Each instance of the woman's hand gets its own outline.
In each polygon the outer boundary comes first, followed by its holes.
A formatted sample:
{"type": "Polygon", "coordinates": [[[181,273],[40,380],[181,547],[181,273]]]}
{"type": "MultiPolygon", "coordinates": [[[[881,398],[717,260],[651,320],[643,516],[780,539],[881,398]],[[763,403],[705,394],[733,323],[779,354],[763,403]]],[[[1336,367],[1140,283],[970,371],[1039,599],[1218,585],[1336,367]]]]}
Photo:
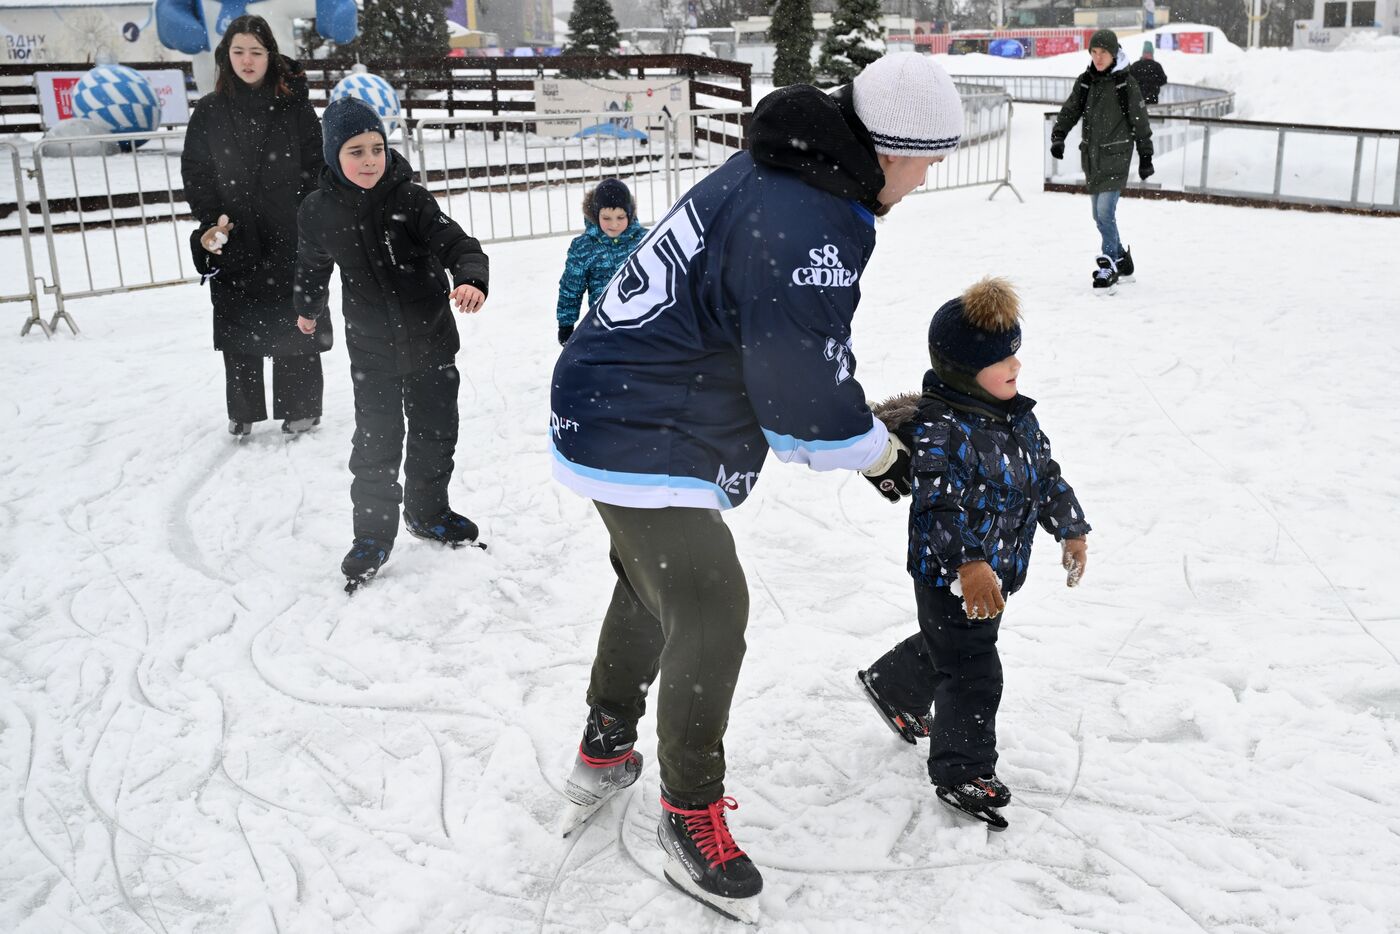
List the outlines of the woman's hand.
{"type": "Polygon", "coordinates": [[[485,294],[479,289],[468,284],[462,284],[453,289],[450,295],[451,300],[457,311],[467,313],[475,313],[481,309],[486,299],[485,294]]]}
{"type": "Polygon", "coordinates": [[[221,214],[217,223],[204,232],[200,238],[201,246],[208,252],[215,255],[221,255],[222,247],[228,242],[229,234],[235,225],[227,216],[221,214]]]}
{"type": "Polygon", "coordinates": [[[309,318],[302,316],[298,316],[297,321],[297,327],[303,334],[310,335],[316,331],[317,327],[317,319],[309,318]]]}

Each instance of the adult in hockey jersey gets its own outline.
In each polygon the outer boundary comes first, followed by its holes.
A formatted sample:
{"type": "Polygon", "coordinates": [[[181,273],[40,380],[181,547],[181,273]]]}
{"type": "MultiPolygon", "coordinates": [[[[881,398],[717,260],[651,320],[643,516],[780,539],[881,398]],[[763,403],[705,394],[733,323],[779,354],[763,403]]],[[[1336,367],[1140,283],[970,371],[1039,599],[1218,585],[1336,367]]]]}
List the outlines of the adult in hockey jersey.
{"type": "Polygon", "coordinates": [[[321,124],[308,98],[306,80],[298,63],[281,55],[266,20],[247,14],[230,23],[214,54],[218,70],[216,90],[200,99],[191,116],[180,163],[185,196],[198,223],[190,239],[196,271],[208,278],[213,309],[213,340],[224,359],[227,416],[230,433],[240,439],[267,416],[263,358],[272,357],[273,417],[283,421],[282,430],[292,435],[312,429],[322,414],[323,376],[320,354],[333,345],[330,326],[308,336],[296,330],[292,298],[298,205],[314,189],[323,164],[321,124]]]}
{"type": "Polygon", "coordinates": [[[957,147],[964,123],[961,101],[946,71],[927,57],[906,53],[884,56],[831,96],[805,85],[782,88],[760,101],[749,129],[750,146],[689,190],[641,243],[567,343],[554,370],[551,420],[555,478],[594,501],[610,536],[616,587],[602,627],[588,692],[587,727],[566,793],[585,813],[636,778],[641,759],[632,748],[650,684],[656,683],[663,818],[659,831],[672,881],[703,901],[739,917],[750,911],[763,880],[727,830],[723,738],[744,650],[748,603],[746,582],[721,511],[742,504],[755,485],[767,454],[819,470],[862,470],[892,501],[908,491],[908,450],[871,414],[856,376],[850,324],[860,296],[860,278],[875,246],[874,220],[921,183],[929,167],[957,147]]]}

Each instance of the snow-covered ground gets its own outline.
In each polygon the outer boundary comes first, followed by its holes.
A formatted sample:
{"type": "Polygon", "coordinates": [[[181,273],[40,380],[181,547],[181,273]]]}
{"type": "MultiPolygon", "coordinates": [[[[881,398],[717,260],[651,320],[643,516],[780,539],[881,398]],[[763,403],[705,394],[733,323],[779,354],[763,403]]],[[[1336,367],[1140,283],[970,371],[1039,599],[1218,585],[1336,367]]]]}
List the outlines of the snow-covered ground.
{"type": "MultiPolygon", "coordinates": [[[[728,736],[734,832],[765,872],[762,931],[1394,932],[1400,907],[1400,587],[1394,571],[1400,419],[1394,400],[1397,220],[1127,200],[1119,213],[1141,273],[1109,299],[1087,288],[1097,241],[1085,197],[1040,193],[1040,111],[1017,107],[1013,175],[1027,201],[974,189],[913,197],[882,224],[855,327],[860,379],[872,398],[916,387],[925,366],[924,333],[932,310],[985,272],[1013,276],[1028,306],[1023,381],[1095,526],[1085,584],[1066,590],[1053,542],[1041,540],[1027,588],[1011,600],[1001,642],[1008,685],[1000,719],[1002,773],[1017,795],[1000,836],[957,819],[933,799],[921,756],[883,729],[853,686],[852,673],[914,629],[912,590],[903,568],[905,510],[885,504],[861,478],[770,464],[750,503],[729,516],[753,591],[749,647],[728,736]]],[[[732,930],[660,879],[655,771],[574,842],[557,838],[561,786],[579,735],[587,671],[611,581],[602,526],[587,503],[550,482],[546,438],[555,284],[567,237],[493,245],[493,293],[483,314],[462,320],[462,428],[453,503],[481,523],[490,552],[450,553],[404,537],[379,582],[347,601],[336,568],[349,540],[350,381],[343,348],[327,354],[326,421],[318,433],[287,444],[270,422],[238,445],[225,434],[221,364],[210,348],[207,295],[191,285],[73,302],[83,335],[0,339],[0,931],[12,932],[444,932],[732,930]]],[[[649,720],[640,749],[655,752],[649,720]]]]}

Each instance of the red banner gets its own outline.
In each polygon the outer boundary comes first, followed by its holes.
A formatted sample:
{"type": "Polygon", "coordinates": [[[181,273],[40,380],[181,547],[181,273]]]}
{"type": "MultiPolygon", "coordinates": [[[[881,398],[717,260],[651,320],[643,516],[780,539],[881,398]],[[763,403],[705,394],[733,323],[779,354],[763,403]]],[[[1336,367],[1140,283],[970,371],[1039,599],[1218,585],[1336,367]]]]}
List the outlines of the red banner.
{"type": "Polygon", "coordinates": [[[1184,32],[1175,34],[1177,50],[1185,53],[1206,54],[1206,34],[1198,32],[1184,32]]]}
{"type": "Polygon", "coordinates": [[[79,82],[82,77],[55,77],[53,81],[53,94],[59,120],[71,119],[75,116],[72,106],[73,89],[79,82]]]}
{"type": "Polygon", "coordinates": [[[1078,51],[1081,47],[1079,35],[1060,35],[1062,36],[1044,37],[1036,38],[1034,54],[1038,57],[1050,56],[1078,51]]]}

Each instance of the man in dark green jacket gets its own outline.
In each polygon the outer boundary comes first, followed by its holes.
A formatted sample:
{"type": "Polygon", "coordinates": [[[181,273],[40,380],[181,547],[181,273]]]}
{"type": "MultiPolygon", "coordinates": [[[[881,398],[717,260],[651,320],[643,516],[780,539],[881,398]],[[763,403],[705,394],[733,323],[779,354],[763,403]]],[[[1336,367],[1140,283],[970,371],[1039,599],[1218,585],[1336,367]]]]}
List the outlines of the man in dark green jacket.
{"type": "Polygon", "coordinates": [[[1103,239],[1092,283],[1095,289],[1108,288],[1116,284],[1120,276],[1133,276],[1134,268],[1130,251],[1121,243],[1116,220],[1116,207],[1122,191],[1128,181],[1134,143],[1139,157],[1139,177],[1144,180],[1153,174],[1151,128],[1139,86],[1129,73],[1127,59],[1114,32],[1103,28],[1092,35],[1090,45],[1091,65],[1078,80],[1062,107],[1052,130],[1050,154],[1058,160],[1064,157],[1064,140],[1072,128],[1082,120],[1080,151],[1094,218],[1103,239]]]}

